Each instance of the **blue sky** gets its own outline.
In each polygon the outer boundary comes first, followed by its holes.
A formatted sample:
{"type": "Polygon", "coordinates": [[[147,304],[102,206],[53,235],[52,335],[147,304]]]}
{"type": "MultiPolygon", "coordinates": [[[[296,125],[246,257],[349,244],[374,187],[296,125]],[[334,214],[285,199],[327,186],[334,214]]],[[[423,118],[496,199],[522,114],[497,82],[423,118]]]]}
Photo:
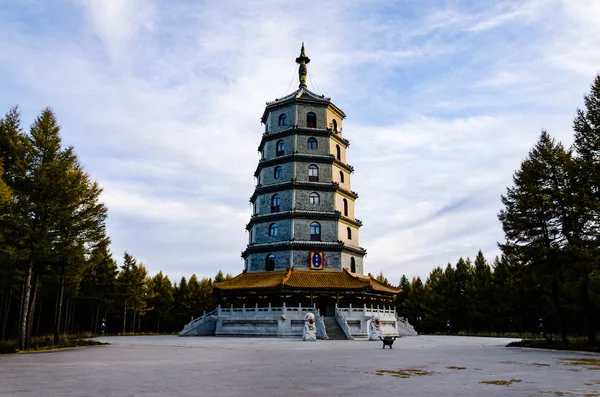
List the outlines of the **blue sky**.
{"type": "Polygon", "coordinates": [[[104,188],[103,199],[109,207],[108,229],[113,242],[112,250],[119,263],[125,249],[144,263],[152,274],[162,269],[173,280],[193,274],[212,277],[219,269],[236,275],[244,268],[240,255],[248,240],[244,227],[250,216],[258,145],[263,129],[259,122],[266,102],[296,89],[295,60],[303,40],[311,59],[309,89],[328,96],[345,111],[344,134],[351,142],[347,161],[355,167],[351,187],[360,194],[355,215],[365,223],[360,232],[361,245],[367,248],[366,272],[382,272],[395,283],[401,275],[426,277],[432,268],[483,251],[490,261],[498,253],[497,242],[504,238],[497,217],[501,195],[543,128],[567,144],[571,143],[571,122],[600,67],[600,2],[595,0],[441,1],[303,1],[167,1],[117,0],[89,1],[0,0],[0,112],[18,103],[26,126],[46,105],[53,108],[61,124],[64,143],[74,145],[85,168],[104,188]]]}

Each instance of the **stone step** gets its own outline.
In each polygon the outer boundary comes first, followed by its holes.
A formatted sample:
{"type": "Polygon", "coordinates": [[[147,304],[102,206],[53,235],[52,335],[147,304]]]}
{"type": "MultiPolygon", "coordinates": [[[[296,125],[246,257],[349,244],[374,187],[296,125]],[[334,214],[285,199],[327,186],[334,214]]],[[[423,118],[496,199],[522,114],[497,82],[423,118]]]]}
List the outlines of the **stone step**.
{"type": "Polygon", "coordinates": [[[339,325],[335,317],[323,317],[323,322],[324,322],[328,337],[329,340],[346,340],[347,338],[341,327],[339,325]]]}

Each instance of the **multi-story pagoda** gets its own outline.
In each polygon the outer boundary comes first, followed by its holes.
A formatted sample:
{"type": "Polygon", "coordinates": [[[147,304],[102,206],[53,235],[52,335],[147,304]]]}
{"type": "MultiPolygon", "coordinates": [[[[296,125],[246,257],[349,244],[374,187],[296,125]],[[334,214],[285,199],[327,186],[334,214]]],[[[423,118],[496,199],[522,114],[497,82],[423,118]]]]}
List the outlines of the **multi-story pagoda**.
{"type": "Polygon", "coordinates": [[[330,98],[315,94],[307,89],[306,80],[308,59],[303,46],[298,59],[300,84],[298,90],[284,97],[268,103],[261,120],[266,127],[258,149],[262,156],[255,173],[257,186],[250,200],[253,205],[253,214],[247,226],[249,233],[249,245],[242,255],[245,260],[245,268],[248,272],[282,270],[292,266],[296,269],[308,269],[328,271],[340,271],[345,268],[352,273],[362,274],[365,249],[358,245],[358,232],[363,223],[354,217],[354,204],[359,195],[350,189],[350,178],[354,168],[346,163],[346,151],[350,142],[342,137],[342,121],[345,117],[344,112],[331,102],[330,98]]]}
{"type": "Polygon", "coordinates": [[[361,328],[365,328],[367,310],[383,310],[396,321],[395,312],[383,305],[391,305],[393,297],[400,290],[363,275],[363,260],[367,250],[359,246],[358,232],[363,223],[354,216],[354,207],[358,194],[351,190],[350,179],[354,168],[346,163],[346,153],[350,142],[342,136],[342,124],[346,114],[328,98],[308,90],[306,82],[308,58],[302,45],[300,56],[295,60],[299,65],[299,89],[286,96],[268,102],[261,120],[265,128],[258,148],[261,158],[254,174],[257,180],[256,188],[250,200],[253,206],[253,213],[247,227],[250,242],[242,254],[245,262],[243,273],[228,281],[213,284],[214,292],[224,304],[218,308],[216,335],[240,334],[283,335],[294,334],[294,321],[285,316],[277,319],[277,327],[266,330],[266,324],[274,325],[273,319],[254,320],[263,325],[250,326],[245,314],[248,310],[250,316],[273,314],[273,308],[299,307],[301,311],[314,311],[318,315],[340,321],[340,307],[350,308],[347,314],[352,318],[352,311],[360,311],[361,328]],[[236,311],[234,306],[243,308],[236,311]],[[280,321],[288,321],[287,326],[280,321]]]}

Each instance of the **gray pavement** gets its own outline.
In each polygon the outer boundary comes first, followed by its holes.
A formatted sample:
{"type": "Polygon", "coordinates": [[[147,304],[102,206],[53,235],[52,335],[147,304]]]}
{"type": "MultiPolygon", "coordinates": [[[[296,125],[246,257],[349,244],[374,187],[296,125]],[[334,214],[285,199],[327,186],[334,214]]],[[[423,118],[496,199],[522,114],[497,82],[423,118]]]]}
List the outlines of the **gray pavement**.
{"type": "Polygon", "coordinates": [[[287,339],[256,339],[201,337],[150,336],[146,337],[102,337],[112,345],[51,352],[0,356],[0,396],[309,396],[600,396],[600,355],[581,353],[503,347],[510,339],[439,336],[408,337],[396,340],[393,350],[382,350],[380,342],[354,341],[327,341],[305,342],[287,339]]]}

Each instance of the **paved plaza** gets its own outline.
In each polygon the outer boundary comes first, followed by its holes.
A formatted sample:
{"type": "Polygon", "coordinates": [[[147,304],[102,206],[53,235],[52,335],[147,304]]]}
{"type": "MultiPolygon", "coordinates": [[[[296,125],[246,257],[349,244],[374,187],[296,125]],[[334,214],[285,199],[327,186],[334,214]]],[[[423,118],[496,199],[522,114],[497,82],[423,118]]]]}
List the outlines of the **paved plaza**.
{"type": "Polygon", "coordinates": [[[145,337],[109,337],[101,339],[112,345],[51,352],[0,356],[0,396],[286,396],[596,396],[600,396],[600,355],[581,353],[504,347],[510,339],[437,336],[408,337],[396,340],[393,350],[382,350],[380,342],[356,341],[327,341],[303,342],[299,340],[198,337],[149,336],[145,337]]]}

